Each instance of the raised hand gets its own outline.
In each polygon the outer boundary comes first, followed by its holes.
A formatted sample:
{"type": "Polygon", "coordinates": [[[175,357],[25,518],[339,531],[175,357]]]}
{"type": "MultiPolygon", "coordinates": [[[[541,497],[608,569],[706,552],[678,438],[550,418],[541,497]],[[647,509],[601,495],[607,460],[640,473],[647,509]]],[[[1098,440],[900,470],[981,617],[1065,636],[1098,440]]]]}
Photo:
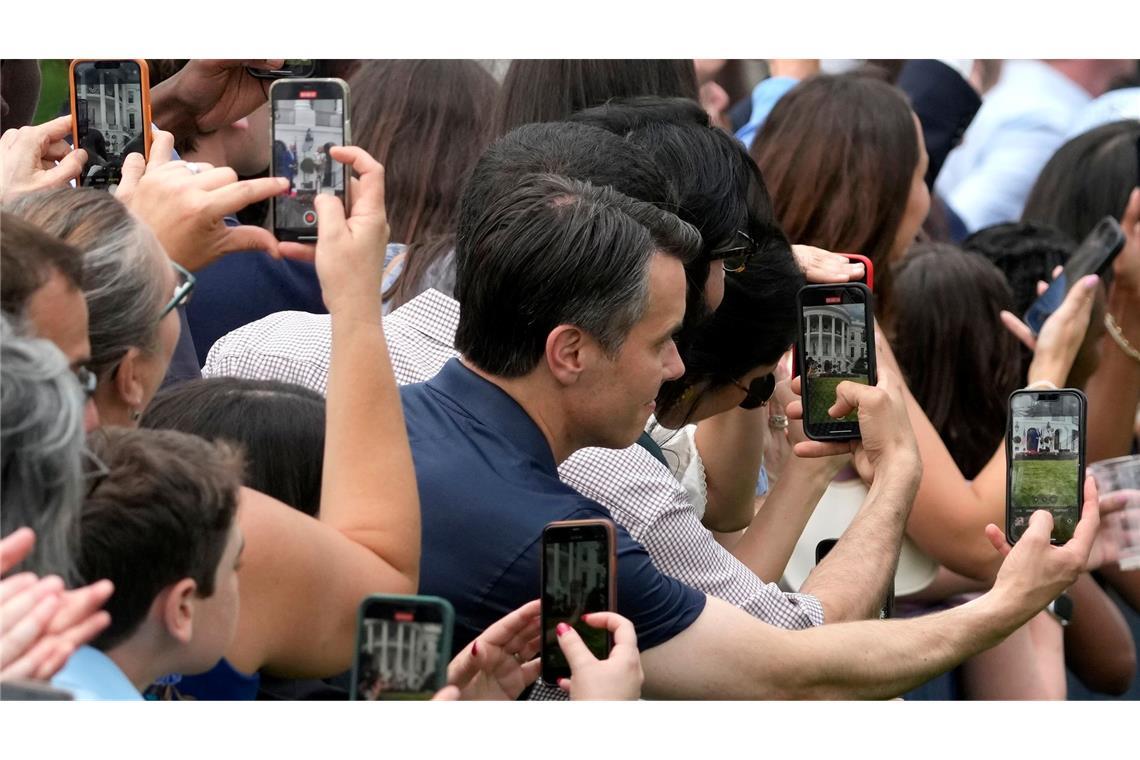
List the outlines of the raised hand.
{"type": "Polygon", "coordinates": [[[179,72],[152,89],[152,103],[155,121],[161,127],[181,136],[195,132],[206,133],[217,130],[250,114],[267,100],[269,82],[250,75],[245,67],[266,70],[278,68],[285,62],[281,59],[271,60],[196,60],[189,61],[179,72]]]}
{"type": "Polygon", "coordinates": [[[854,262],[843,255],[815,247],[803,245],[792,245],[792,252],[809,283],[840,283],[859,280],[864,276],[864,265],[859,262],[854,262]]]}
{"type": "Polygon", "coordinates": [[[38,126],[29,126],[6,130],[0,138],[0,200],[7,199],[18,194],[65,186],[80,176],[87,159],[87,152],[83,149],[72,150],[70,145],[64,140],[71,132],[71,116],[62,116],[38,126]]]}
{"type": "Polygon", "coordinates": [[[130,154],[124,161],[121,181],[115,195],[149,226],[162,244],[169,257],[190,271],[202,269],[228,253],[246,250],[262,250],[277,256],[278,243],[270,232],[255,226],[227,226],[224,219],[248,205],[278,195],[288,189],[287,179],[271,177],[239,181],[233,169],[206,164],[171,160],[174,136],[161,130],[155,130],[149,161],[138,154],[130,154]]]}
{"type": "Polygon", "coordinates": [[[1030,383],[1045,380],[1059,386],[1063,385],[1076,358],[1087,332],[1098,285],[1100,281],[1096,275],[1089,275],[1072,285],[1062,304],[1044,323],[1039,334],[1035,336],[1027,325],[1010,312],[1002,311],[1000,316],[1004,325],[1029,348],[1035,352],[1028,373],[1030,383]]]}

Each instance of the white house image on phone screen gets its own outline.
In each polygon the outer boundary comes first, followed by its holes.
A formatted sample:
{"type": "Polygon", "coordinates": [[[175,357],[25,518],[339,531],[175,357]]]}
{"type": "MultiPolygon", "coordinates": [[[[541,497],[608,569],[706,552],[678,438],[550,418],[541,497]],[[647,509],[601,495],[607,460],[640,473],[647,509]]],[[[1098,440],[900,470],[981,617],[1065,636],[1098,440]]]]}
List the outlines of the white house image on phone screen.
{"type": "Polygon", "coordinates": [[[107,150],[111,153],[119,153],[140,131],[142,123],[141,102],[141,86],[137,83],[124,83],[115,72],[99,70],[97,74],[99,78],[99,84],[78,84],[76,90],[77,104],[81,109],[85,103],[88,127],[98,130],[104,137],[107,150]]]}
{"type": "Polygon", "coordinates": [[[396,691],[416,691],[431,688],[430,678],[439,665],[439,648],[442,626],[437,623],[420,623],[388,620],[365,619],[363,650],[372,655],[375,669],[385,685],[385,690],[396,691]]]}
{"type": "Polygon", "coordinates": [[[814,361],[819,371],[828,374],[862,374],[866,372],[865,362],[859,362],[868,355],[864,338],[865,324],[862,305],[837,305],[833,306],[817,306],[804,309],[806,355],[810,360],[814,361]]]}
{"type": "Polygon", "coordinates": [[[1075,419],[1060,417],[1015,417],[1013,423],[1012,439],[1014,456],[1027,457],[1050,454],[1054,455],[1075,454],[1079,451],[1079,434],[1078,425],[1075,419]]]}

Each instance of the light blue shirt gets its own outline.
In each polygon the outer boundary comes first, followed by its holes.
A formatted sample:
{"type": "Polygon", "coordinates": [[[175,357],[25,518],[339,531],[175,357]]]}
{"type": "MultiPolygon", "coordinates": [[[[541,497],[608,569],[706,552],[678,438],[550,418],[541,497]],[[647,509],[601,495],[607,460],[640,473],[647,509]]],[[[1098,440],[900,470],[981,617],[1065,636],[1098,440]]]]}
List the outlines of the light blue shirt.
{"type": "Polygon", "coordinates": [[[1035,60],[1010,60],[1005,62],[1000,82],[987,94],[975,119],[965,133],[962,144],[951,152],[935,184],[935,188],[971,232],[993,224],[1019,220],[1027,197],[1041,169],[1063,142],[1077,116],[1093,100],[1085,90],[1045,63],[1035,60]]]}
{"type": "Polygon", "coordinates": [[[74,652],[65,665],[51,681],[54,687],[71,691],[77,700],[132,700],[141,701],[143,697],[117,665],[103,653],[90,646],[83,646],[74,652]]]}
{"type": "Polygon", "coordinates": [[[1108,123],[1126,119],[1140,120],[1140,87],[1131,87],[1108,92],[1094,100],[1082,110],[1070,127],[1067,139],[1108,123]]]}
{"type": "Polygon", "coordinates": [[[752,109],[749,121],[736,132],[736,136],[746,147],[750,148],[756,134],[763,125],[774,106],[783,96],[799,82],[797,78],[787,77],[771,77],[760,82],[754,89],[752,93],[752,109]]]}

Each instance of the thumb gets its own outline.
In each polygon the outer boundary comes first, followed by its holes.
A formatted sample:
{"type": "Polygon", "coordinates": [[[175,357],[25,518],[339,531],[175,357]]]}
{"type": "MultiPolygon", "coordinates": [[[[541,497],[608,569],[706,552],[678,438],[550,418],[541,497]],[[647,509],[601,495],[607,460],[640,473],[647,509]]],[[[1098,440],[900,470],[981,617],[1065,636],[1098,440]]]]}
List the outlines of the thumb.
{"type": "Polygon", "coordinates": [[[597,660],[587,647],[576,630],[565,623],[559,623],[557,630],[559,647],[565,656],[572,672],[577,669],[588,665],[597,660]]]}
{"type": "Polygon", "coordinates": [[[218,252],[225,253],[240,251],[265,251],[275,258],[279,258],[278,247],[278,242],[271,232],[263,228],[249,225],[243,225],[235,227],[227,228],[218,252]]]}
{"type": "Polygon", "coordinates": [[[436,693],[433,697],[431,701],[459,701],[461,694],[459,688],[453,685],[448,685],[436,693]]]}
{"type": "Polygon", "coordinates": [[[146,169],[146,162],[142,155],[137,153],[131,153],[124,159],[121,169],[121,179],[115,193],[116,198],[122,202],[127,203],[135,190],[146,169]]]}
{"type": "Polygon", "coordinates": [[[1011,550],[1011,546],[1007,542],[1004,532],[995,525],[991,523],[986,526],[985,531],[986,536],[994,547],[1001,555],[1003,558],[1009,554],[1011,550]]]}

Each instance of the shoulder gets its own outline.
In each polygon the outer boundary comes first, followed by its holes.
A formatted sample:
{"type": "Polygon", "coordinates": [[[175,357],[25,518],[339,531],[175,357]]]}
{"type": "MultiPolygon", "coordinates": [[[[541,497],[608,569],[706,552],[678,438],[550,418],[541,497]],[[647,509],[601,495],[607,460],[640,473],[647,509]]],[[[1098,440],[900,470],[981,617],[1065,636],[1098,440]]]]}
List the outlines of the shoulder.
{"type": "Polygon", "coordinates": [[[237,329],[219,338],[210,351],[202,370],[203,376],[232,376],[283,381],[301,384],[323,394],[326,390],[328,366],[331,349],[331,322],[329,316],[293,311],[275,313],[237,329]]]}

